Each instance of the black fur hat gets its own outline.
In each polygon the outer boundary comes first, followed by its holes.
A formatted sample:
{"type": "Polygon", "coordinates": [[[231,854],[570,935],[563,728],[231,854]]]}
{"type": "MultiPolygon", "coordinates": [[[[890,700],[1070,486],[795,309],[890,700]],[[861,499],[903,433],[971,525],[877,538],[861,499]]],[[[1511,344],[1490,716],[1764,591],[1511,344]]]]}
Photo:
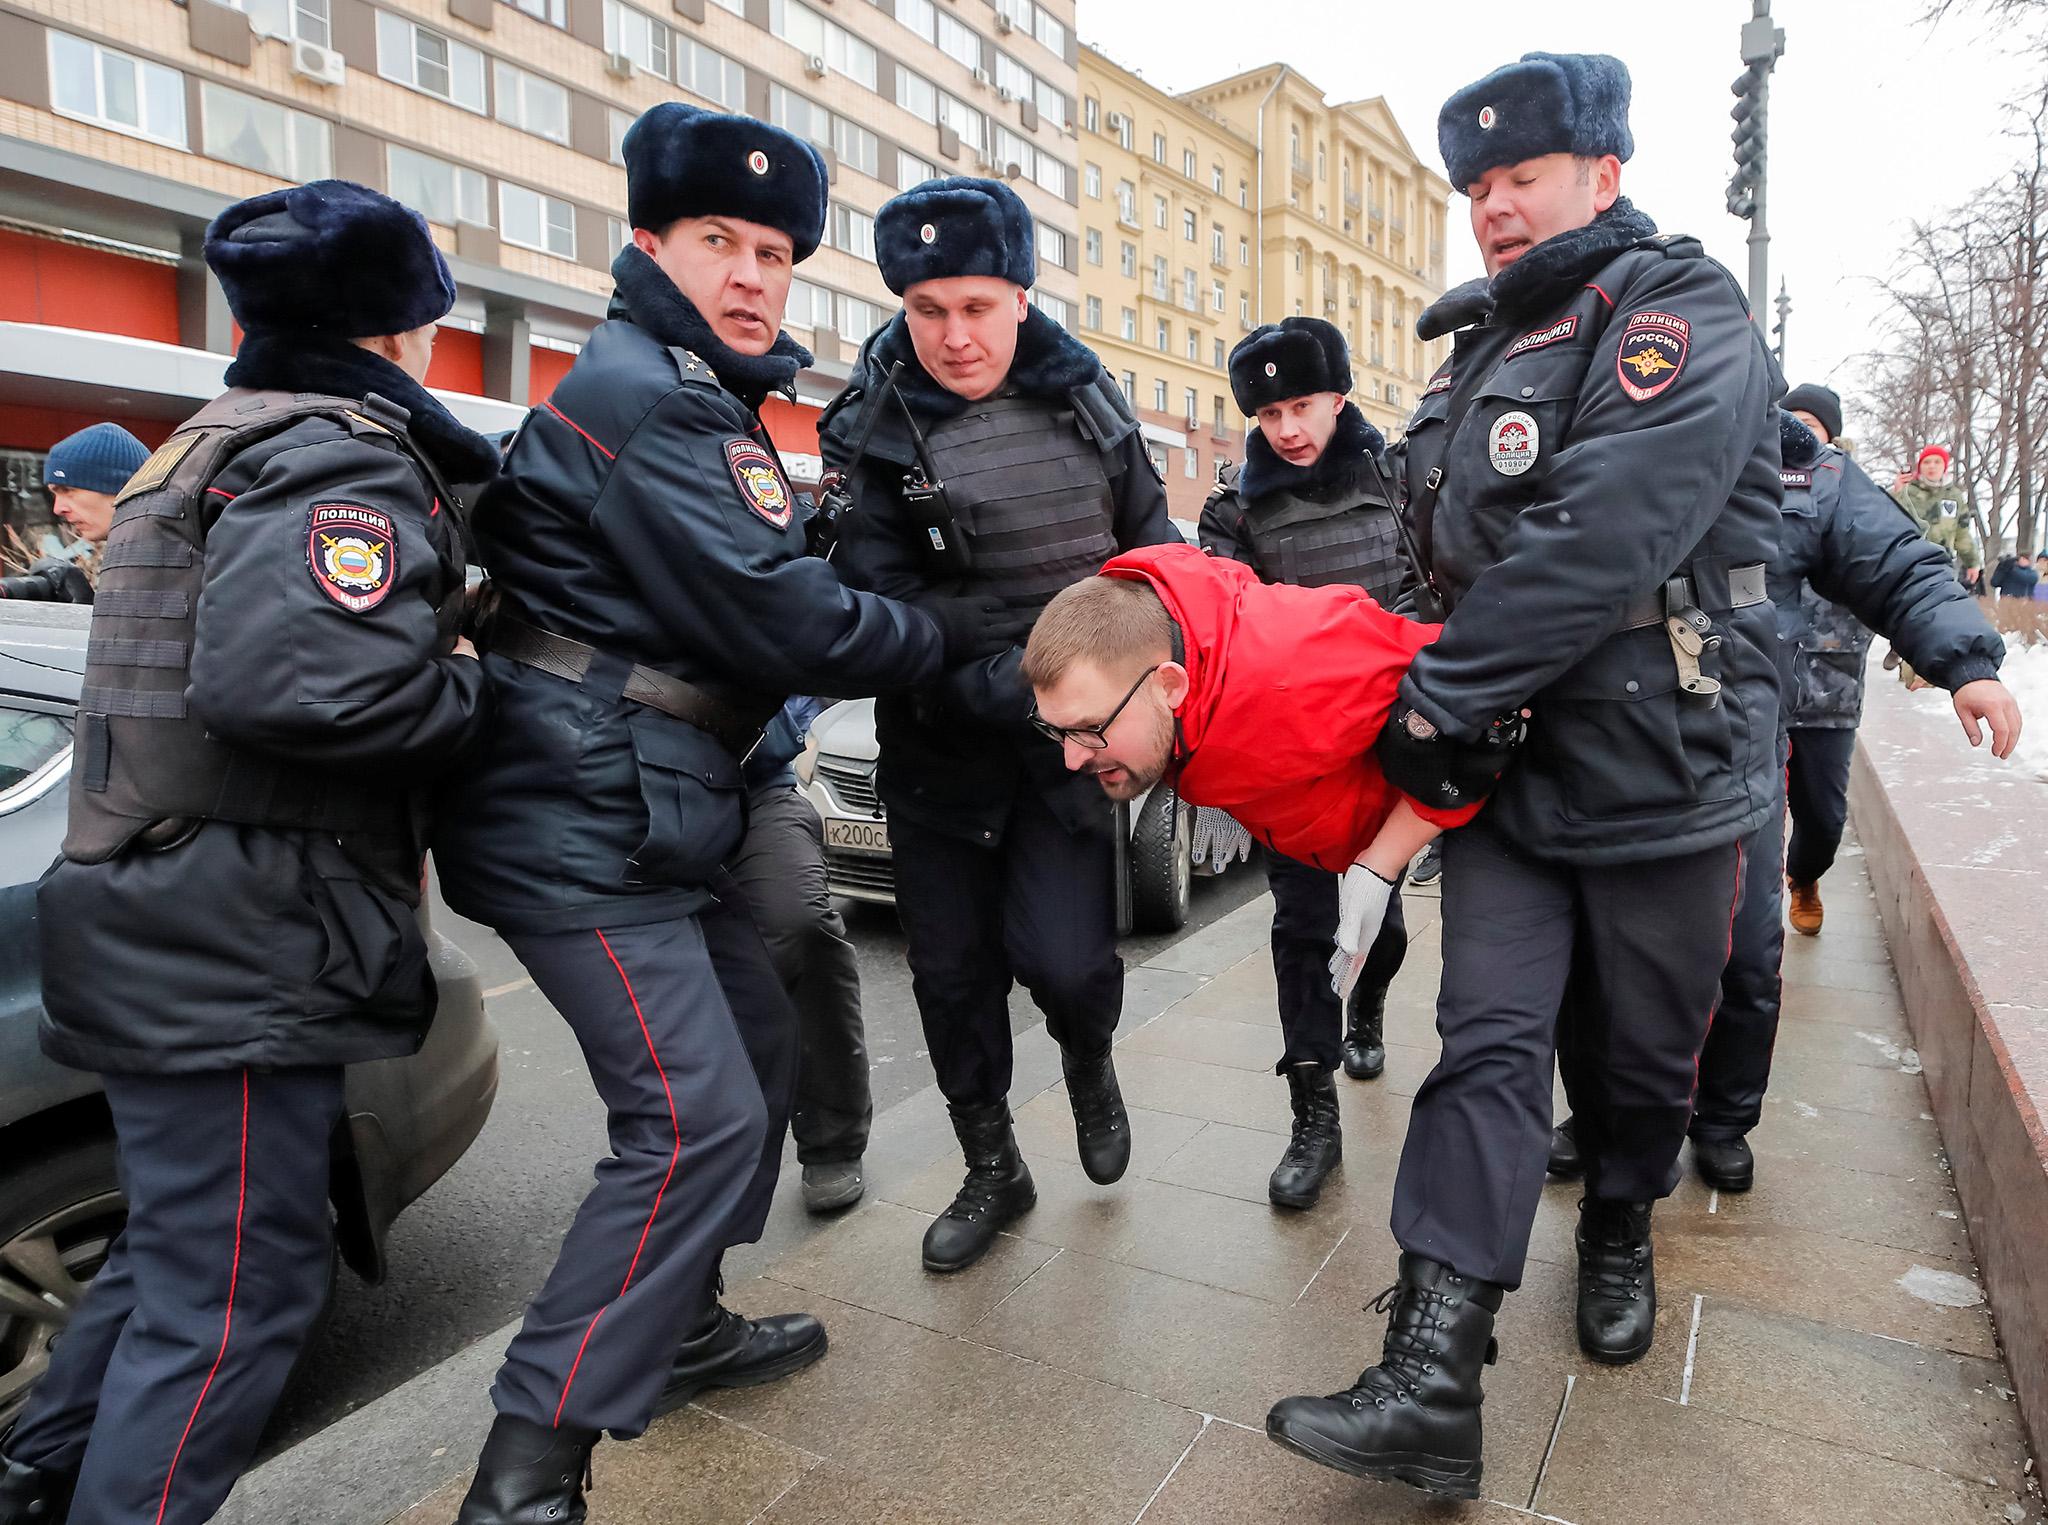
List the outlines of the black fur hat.
{"type": "Polygon", "coordinates": [[[1809,383],[1795,387],[1788,391],[1780,401],[1779,406],[1788,412],[1798,410],[1810,413],[1822,423],[1831,441],[1840,436],[1842,429],[1842,406],[1837,394],[1824,386],[1809,383]]]}
{"type": "Polygon", "coordinates": [[[1438,123],[1439,146],[1452,187],[1463,191],[1490,169],[1554,153],[1596,157],[1613,154],[1625,162],[1632,156],[1634,145],[1628,122],[1631,82],[1626,65],[1610,55],[1530,53],[1454,93],[1441,108],[1438,123]]]}
{"type": "Polygon", "coordinates": [[[1276,324],[1261,325],[1236,345],[1228,359],[1229,382],[1239,409],[1246,416],[1254,415],[1259,407],[1291,398],[1326,392],[1347,396],[1354,387],[1348,345],[1341,331],[1322,319],[1293,315],[1276,324]]]}
{"type": "Polygon", "coordinates": [[[747,116],[706,110],[669,100],[650,108],[629,127],[621,145],[628,178],[628,214],[632,227],[658,232],[681,217],[724,216],[776,229],[791,237],[796,261],[810,257],[822,239],[828,203],[828,172],[818,149],[781,128],[747,116]]]}
{"type": "Polygon", "coordinates": [[[1035,230],[1031,213],[1019,196],[1000,180],[950,176],[925,182],[883,203],[875,218],[876,257],[886,286],[899,296],[920,281],[966,276],[996,277],[1028,289],[1035,282],[1035,230]]]}
{"type": "Polygon", "coordinates": [[[233,315],[245,331],[308,330],[350,339],[405,333],[441,319],[455,303],[456,284],[421,215],[392,198],[353,182],[329,179],[265,193],[226,207],[208,228],[202,253],[222,286],[233,315]]]}

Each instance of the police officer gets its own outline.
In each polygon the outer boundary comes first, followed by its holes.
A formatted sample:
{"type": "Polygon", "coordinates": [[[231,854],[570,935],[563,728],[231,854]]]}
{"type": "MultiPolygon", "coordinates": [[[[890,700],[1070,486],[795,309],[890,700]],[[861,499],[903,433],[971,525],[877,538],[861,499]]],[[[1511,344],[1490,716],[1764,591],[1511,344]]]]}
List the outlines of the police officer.
{"type": "Polygon", "coordinates": [[[805,556],[805,527],[757,409],[811,358],[779,329],[794,265],[818,247],[826,208],[826,170],[815,148],[767,123],[667,102],[640,116],[623,140],[633,241],[615,259],[613,303],[567,376],[525,423],[479,516],[481,549],[499,600],[484,659],[495,720],[435,842],[446,895],[458,912],[495,926],[576,1035],[607,1113],[611,1147],[491,1390],[497,1415],[459,1519],[465,1525],[508,1525],[581,1515],[584,1462],[601,1429],[628,1439],[705,1387],[768,1382],[823,1355],[826,1332],[810,1315],[744,1320],[715,1301],[722,1252],[760,1234],[777,1170],[796,1062],[797,1020],[742,900],[719,870],[741,844],[745,759],[790,693],[841,694],[922,681],[975,653],[1005,648],[1018,625],[984,600],[935,601],[922,610],[844,590],[825,561],[805,556]]]}
{"type": "Polygon", "coordinates": [[[1626,68],[1608,56],[1528,54],[1451,96],[1437,124],[1450,180],[1466,191],[1487,278],[1450,292],[1421,317],[1421,337],[1457,330],[1454,354],[1426,388],[1402,449],[1409,510],[1450,616],[1438,640],[1418,654],[1376,749],[1389,780],[1426,800],[1494,717],[1525,704],[1535,712],[1526,746],[1475,823],[1446,838],[1440,1061],[1415,1097],[1391,1218],[1402,1253],[1382,1356],[1347,1393],[1279,1403],[1267,1426],[1280,1443],[1340,1469],[1469,1497],[1481,1481],[1480,1375],[1503,1294],[1519,1283],[1543,1176],[1555,1018],[1569,991],[1575,1019],[1564,1063],[1575,1072],[1588,1180],[1578,1226],[1580,1347],[1596,1361],[1630,1362],[1647,1351],[1654,1323],[1650,1206],[1668,1190],[1691,1110],[1694,1061],[1713,1007],[1740,881],[1739,846],[1772,808],[1776,690],[1765,566],[1778,526],[1777,378],[1733,279],[1690,239],[1664,237],[1619,194],[1621,163],[1632,153],[1626,68]]]}
{"type": "MultiPolygon", "coordinates": [[[[119,424],[103,422],[72,433],[51,447],[44,464],[44,483],[52,496],[54,515],[90,548],[104,544],[112,526],[115,497],[151,452],[119,424]]],[[[76,562],[61,556],[40,558],[26,573],[0,577],[0,598],[7,598],[92,604],[94,585],[76,562]]]]}
{"type": "MultiPolygon", "coordinates": [[[[1127,403],[1094,354],[1034,308],[1035,226],[1022,200],[1001,181],[953,178],[927,182],[885,203],[876,217],[877,262],[905,310],[871,338],[820,431],[826,468],[843,474],[854,508],[839,560],[850,581],[895,597],[974,589],[1032,618],[1053,595],[1125,548],[1175,540],[1163,492],[1127,403]]],[[[924,1032],[968,1167],[960,1194],[924,1235],[923,1264],[936,1273],[966,1268],[1036,1199],[1007,1111],[1013,1046],[1006,999],[1014,978],[1028,988],[1060,1045],[1084,1171],[1099,1185],[1119,1179],[1129,1159],[1128,1125],[1110,1054],[1124,983],[1115,941],[1113,806],[1089,780],[1066,774],[1057,747],[1030,729],[1031,699],[1015,651],[951,670],[941,682],[878,703],[879,789],[888,813],[900,913],[924,1032]]]]}
{"type": "Polygon", "coordinates": [[[835,1212],[858,1202],[865,1188],[862,1162],[872,1121],[872,1099],[862,1014],[857,954],[828,888],[820,816],[797,790],[792,761],[803,751],[810,724],[826,706],[826,700],[796,695],[777,714],[760,746],[746,762],[747,828],[741,847],[727,867],[799,1017],[799,1062],[790,1129],[796,1141],[804,1206],[813,1213],[835,1212]]]}
{"type": "MultiPolygon", "coordinates": [[[[1226,468],[1201,514],[1198,534],[1205,550],[1252,566],[1263,582],[1315,587],[1341,583],[1364,587],[1381,605],[1392,608],[1409,578],[1383,468],[1384,439],[1347,398],[1353,384],[1348,347],[1341,331],[1321,318],[1292,317],[1256,329],[1230,353],[1229,379],[1239,410],[1257,421],[1241,464],[1226,468]]],[[[1404,959],[1408,939],[1396,890],[1352,996],[1340,1012],[1328,975],[1338,915],[1338,876],[1350,864],[1312,865],[1268,853],[1268,878],[1275,905],[1271,939],[1284,1046],[1277,1070],[1288,1082],[1293,1110],[1293,1136],[1269,1183],[1269,1200],[1286,1207],[1312,1207],[1343,1149],[1333,1073],[1339,1064],[1355,1079],[1374,1079],[1384,1070],[1383,1019],[1387,988],[1404,959]]]]}
{"type": "Polygon", "coordinates": [[[68,836],[39,890],[46,1054],[103,1076],[131,1216],[5,1445],[0,1522],[61,1521],[69,1504],[76,1525],[189,1525],[212,1518],[244,1466],[329,1288],[329,1137],[342,1118],[344,1064],[416,1051],[434,1011],[435,989],[417,916],[424,848],[424,786],[477,731],[483,684],[474,651],[457,638],[466,555],[451,481],[488,477],[496,456],[422,387],[437,323],[456,296],[448,270],[418,214],[363,186],[324,180],[231,205],[209,228],[203,252],[246,335],[222,396],[188,421],[125,483],[108,540],[78,716],[68,836]]]}

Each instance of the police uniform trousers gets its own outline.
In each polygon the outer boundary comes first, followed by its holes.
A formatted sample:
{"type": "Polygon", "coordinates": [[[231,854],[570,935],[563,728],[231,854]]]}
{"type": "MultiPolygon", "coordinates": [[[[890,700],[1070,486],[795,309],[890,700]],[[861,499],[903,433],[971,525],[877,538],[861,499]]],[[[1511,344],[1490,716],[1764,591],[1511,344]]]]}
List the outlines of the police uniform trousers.
{"type": "Polygon", "coordinates": [[[1816,883],[1833,864],[1847,822],[1849,777],[1856,739],[1856,728],[1802,728],[1792,729],[1787,785],[1791,830],[1784,868],[1786,876],[1802,884],[1816,883]]]}
{"type": "Polygon", "coordinates": [[[556,1263],[506,1352],[491,1393],[497,1412],[541,1425],[601,1430],[629,1439],[646,1430],[679,1343],[708,1315],[724,1250],[759,1237],[768,1212],[790,1106],[796,1063],[796,1017],[754,926],[728,878],[713,883],[722,900],[696,914],[651,923],[547,934],[506,933],[509,946],[574,1032],[607,1116],[612,1154],[597,1163],[594,1188],[577,1210],[556,1263]]]}
{"type": "MultiPolygon", "coordinates": [[[[1340,876],[1269,851],[1267,858],[1268,883],[1275,902],[1271,941],[1284,1046],[1277,1072],[1308,1061],[1332,1071],[1341,1063],[1342,1018],[1329,973],[1339,912],[1340,876]]],[[[1385,992],[1404,961],[1408,942],[1398,885],[1351,996],[1352,1006],[1385,992]]]]}
{"type": "Polygon", "coordinates": [[[1733,843],[1676,857],[1613,865],[1576,865],[1536,858],[1510,842],[1482,815],[1471,825],[1444,836],[1443,972],[1437,1008],[1442,1055],[1415,1097],[1395,1187],[1391,1226],[1400,1247],[1486,1281],[1518,1287],[1547,1163],[1553,1046],[1566,1074],[1591,1197],[1638,1201],[1664,1196],[1676,1182],[1676,1161],[1691,1117],[1697,1059],[1727,962],[1741,871],[1742,848],[1733,843]]]}
{"type": "Polygon", "coordinates": [[[747,835],[728,869],[760,933],[777,974],[797,1009],[800,1043],[795,1102],[790,1124],[801,1163],[858,1161],[866,1150],[872,1119],[870,1075],[863,1027],[858,956],[829,892],[823,854],[823,826],[815,808],[785,780],[750,791],[747,835]]]}
{"type": "Polygon", "coordinates": [[[898,913],[905,930],[914,993],[940,1089],[955,1106],[986,1105],[1007,1099],[1012,1077],[1013,1046],[1007,999],[1013,982],[1022,984],[1045,1016],[1048,1033],[1068,1052],[1090,1058],[1108,1050],[1121,1012],[1124,970],[1115,943],[1114,839],[1110,831],[1069,832],[1035,790],[1020,787],[997,845],[973,843],[895,815],[890,822],[898,913]]]}
{"type": "Polygon", "coordinates": [[[108,1074],[103,1081],[118,1140],[120,1180],[130,1208],[127,1224],[52,1353],[51,1364],[7,1441],[7,1453],[20,1463],[80,1472],[69,1525],[196,1525],[213,1517],[252,1458],[271,1411],[328,1296],[332,1264],[329,1198],[329,1138],[343,1111],[342,1070],[326,1066],[154,1076],[108,1074]]]}

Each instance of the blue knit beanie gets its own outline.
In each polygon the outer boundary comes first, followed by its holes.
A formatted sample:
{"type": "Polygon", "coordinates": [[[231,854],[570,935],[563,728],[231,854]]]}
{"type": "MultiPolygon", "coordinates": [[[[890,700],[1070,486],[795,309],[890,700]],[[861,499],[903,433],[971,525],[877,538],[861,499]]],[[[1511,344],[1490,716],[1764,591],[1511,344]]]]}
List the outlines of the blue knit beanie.
{"type": "Polygon", "coordinates": [[[67,436],[49,450],[44,469],[45,486],[76,488],[110,494],[119,493],[151,453],[139,439],[117,424],[104,421],[67,436]]]}

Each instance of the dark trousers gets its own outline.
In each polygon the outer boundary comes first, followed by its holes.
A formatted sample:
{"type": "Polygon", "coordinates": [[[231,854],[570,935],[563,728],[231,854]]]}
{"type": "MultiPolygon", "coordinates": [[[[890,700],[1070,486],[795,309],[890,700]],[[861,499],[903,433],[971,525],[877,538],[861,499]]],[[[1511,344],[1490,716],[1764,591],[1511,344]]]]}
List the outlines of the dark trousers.
{"type": "Polygon", "coordinates": [[[1690,1130],[1695,1138],[1727,1142],[1744,1136],[1760,1122],[1781,1008],[1781,965],[1784,937],[1781,862],[1784,812],[1781,804],[1746,845],[1743,896],[1721,985],[1721,1000],[1700,1056],[1695,1114],[1690,1130]]]}
{"type": "Polygon", "coordinates": [[[1792,825],[1783,871],[1790,879],[1803,884],[1816,883],[1832,866],[1842,838],[1848,815],[1847,789],[1856,736],[1855,728],[1801,728],[1791,731],[1791,753],[1787,776],[1787,793],[1792,825]]]}
{"type": "Polygon", "coordinates": [[[866,1150],[873,1112],[856,951],[829,892],[823,856],[822,824],[815,808],[784,782],[751,791],[747,836],[728,868],[798,1016],[800,1043],[796,1096],[790,1124],[801,1163],[858,1161],[866,1150]]]}
{"type": "Polygon", "coordinates": [[[607,1113],[612,1154],[597,1163],[595,1186],[577,1211],[554,1267],[509,1347],[491,1393],[498,1412],[530,1422],[634,1436],[644,1432],[680,1341],[707,1317],[723,1251],[757,1238],[766,1220],[788,1115],[796,1063],[796,1018],[757,932],[727,882],[724,902],[681,919],[603,930],[506,936],[509,946],[574,1031],[607,1113]]]}
{"type": "MultiPolygon", "coordinates": [[[[1267,857],[1269,887],[1275,902],[1271,941],[1284,1046],[1276,1073],[1300,1063],[1312,1062],[1333,1071],[1341,1061],[1342,1018],[1328,973],[1338,916],[1340,876],[1270,852],[1267,857]]],[[[1354,1008],[1362,1001],[1381,999],[1404,961],[1408,940],[1397,888],[1351,997],[1354,1008]]]]}
{"type": "Polygon", "coordinates": [[[1741,851],[1736,844],[1641,863],[1589,866],[1535,859],[1512,845],[1482,817],[1444,839],[1443,976],[1437,1009],[1442,1055],[1415,1098],[1395,1188],[1391,1228],[1401,1248],[1445,1263],[1462,1274],[1512,1287],[1519,1285],[1545,1169],[1551,1114],[1551,1066],[1560,1010],[1572,1010],[1560,1056],[1571,1088],[1590,1197],[1642,1201],[1667,1194],[1692,1110],[1695,1063],[1718,993],[1739,886],[1741,851]]]}
{"type": "Polygon", "coordinates": [[[1014,981],[1022,984],[1045,1016],[1048,1033],[1068,1052],[1092,1057],[1108,1048],[1121,1012],[1124,968],[1115,947],[1114,840],[1108,833],[1070,833],[1034,791],[1020,790],[999,845],[982,847],[895,816],[890,822],[899,915],[906,934],[914,994],[940,1089],[955,1106],[987,1105],[1007,1099],[1012,1077],[1012,1038],[1006,999],[1014,981]]]}
{"type": "Polygon", "coordinates": [[[213,1517],[256,1450],[261,1433],[328,1292],[331,1263],[329,1139],[343,1109],[342,1071],[331,1067],[164,1076],[107,1075],[104,1084],[119,1143],[120,1176],[130,1209],[127,1225],[52,1354],[51,1364],[7,1441],[8,1456],[31,1465],[80,1471],[69,1525],[196,1525],[213,1517]]]}

